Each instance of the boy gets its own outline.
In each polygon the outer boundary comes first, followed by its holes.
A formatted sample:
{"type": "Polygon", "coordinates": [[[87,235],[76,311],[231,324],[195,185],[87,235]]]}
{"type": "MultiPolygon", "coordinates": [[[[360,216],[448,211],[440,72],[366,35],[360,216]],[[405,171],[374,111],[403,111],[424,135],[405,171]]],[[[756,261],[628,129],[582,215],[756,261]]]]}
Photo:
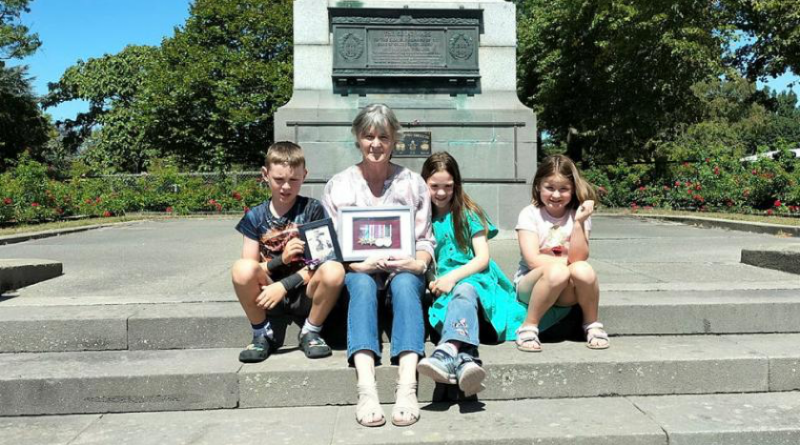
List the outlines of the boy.
{"type": "Polygon", "coordinates": [[[328,217],[319,200],[297,195],[307,174],[304,157],[301,147],[291,142],[276,142],[268,150],[262,175],[272,191],[272,198],[253,208],[241,219],[236,228],[244,237],[242,256],[232,267],[232,279],[236,294],[252,326],[253,340],[240,354],[240,362],[253,363],[264,361],[279,346],[274,339],[268,315],[277,310],[298,317],[305,317],[305,322],[299,336],[300,346],[308,358],[319,358],[331,355],[331,349],[320,336],[322,325],[334,306],[343,287],[345,272],[342,264],[328,260],[312,272],[303,262],[304,244],[298,236],[298,226],[328,217]]]}

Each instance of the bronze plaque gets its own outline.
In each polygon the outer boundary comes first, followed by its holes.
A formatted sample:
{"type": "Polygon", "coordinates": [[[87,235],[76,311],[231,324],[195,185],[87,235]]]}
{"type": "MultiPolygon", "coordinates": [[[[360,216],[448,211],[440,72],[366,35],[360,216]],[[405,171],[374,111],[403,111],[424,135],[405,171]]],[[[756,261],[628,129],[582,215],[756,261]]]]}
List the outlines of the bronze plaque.
{"type": "Polygon", "coordinates": [[[431,132],[415,131],[409,131],[401,133],[401,137],[398,141],[393,152],[393,156],[400,157],[422,157],[426,158],[431,155],[431,132]]]}

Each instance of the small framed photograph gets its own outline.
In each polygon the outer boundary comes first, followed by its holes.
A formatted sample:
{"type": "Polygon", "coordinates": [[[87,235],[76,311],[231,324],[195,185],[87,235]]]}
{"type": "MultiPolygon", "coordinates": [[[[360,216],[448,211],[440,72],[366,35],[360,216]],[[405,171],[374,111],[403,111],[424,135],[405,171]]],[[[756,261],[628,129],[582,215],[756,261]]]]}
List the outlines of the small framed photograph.
{"type": "Polygon", "coordinates": [[[413,208],[407,206],[389,206],[385,207],[344,207],[339,210],[339,242],[342,248],[342,256],[344,261],[362,261],[371,256],[378,255],[384,257],[397,257],[408,256],[415,257],[415,247],[413,208]]]}
{"type": "Polygon", "coordinates": [[[300,235],[305,244],[305,250],[304,257],[318,265],[331,260],[341,262],[343,261],[340,247],[337,241],[337,236],[331,218],[324,219],[305,224],[299,227],[300,235]]]}

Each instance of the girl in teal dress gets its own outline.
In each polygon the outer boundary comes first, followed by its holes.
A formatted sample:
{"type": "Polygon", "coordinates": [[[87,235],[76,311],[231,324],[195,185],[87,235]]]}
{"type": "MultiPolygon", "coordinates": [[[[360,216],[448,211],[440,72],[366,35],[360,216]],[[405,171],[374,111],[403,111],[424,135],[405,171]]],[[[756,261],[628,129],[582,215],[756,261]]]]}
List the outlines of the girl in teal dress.
{"type": "Polygon", "coordinates": [[[514,340],[516,329],[526,317],[526,307],[516,299],[514,287],[489,255],[488,240],[497,235],[498,231],[488,220],[484,212],[463,190],[458,164],[448,152],[439,152],[429,157],[424,164],[421,174],[428,186],[431,195],[433,218],[433,229],[436,242],[435,254],[437,267],[436,279],[429,283],[429,288],[435,299],[428,315],[430,323],[441,335],[441,340],[431,356],[420,361],[417,368],[419,373],[441,383],[457,384],[466,395],[473,395],[484,389],[483,381],[486,375],[477,353],[479,342],[479,316],[495,331],[487,334],[499,341],[514,340]]]}

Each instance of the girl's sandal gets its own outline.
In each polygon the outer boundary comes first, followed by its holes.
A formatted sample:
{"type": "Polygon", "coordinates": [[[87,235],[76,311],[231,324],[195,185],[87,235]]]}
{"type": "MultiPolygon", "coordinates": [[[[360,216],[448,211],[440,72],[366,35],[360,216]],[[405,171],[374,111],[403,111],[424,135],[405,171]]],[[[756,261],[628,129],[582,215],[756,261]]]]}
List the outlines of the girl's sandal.
{"type": "Polygon", "coordinates": [[[379,401],[376,384],[358,384],[358,401],[356,407],[356,419],[359,424],[366,427],[379,427],[386,423],[385,415],[379,401]],[[373,419],[376,414],[380,414],[380,419],[367,422],[366,419],[373,419]]]}
{"type": "Polygon", "coordinates": [[[604,325],[599,322],[594,322],[582,326],[587,336],[587,341],[586,345],[588,348],[597,350],[609,348],[610,345],[608,333],[604,330],[604,325]],[[599,344],[594,343],[596,340],[602,340],[599,344]]]}
{"type": "Polygon", "coordinates": [[[417,422],[420,417],[420,410],[416,392],[417,392],[417,382],[403,383],[396,383],[395,398],[395,404],[392,413],[392,423],[396,426],[402,427],[411,425],[417,422]],[[405,418],[407,414],[411,414],[409,418],[405,418]]]}
{"type": "Polygon", "coordinates": [[[525,352],[541,352],[542,350],[541,343],[538,336],[539,331],[538,326],[528,325],[526,326],[520,326],[516,332],[517,337],[515,342],[518,350],[525,352]]]}

